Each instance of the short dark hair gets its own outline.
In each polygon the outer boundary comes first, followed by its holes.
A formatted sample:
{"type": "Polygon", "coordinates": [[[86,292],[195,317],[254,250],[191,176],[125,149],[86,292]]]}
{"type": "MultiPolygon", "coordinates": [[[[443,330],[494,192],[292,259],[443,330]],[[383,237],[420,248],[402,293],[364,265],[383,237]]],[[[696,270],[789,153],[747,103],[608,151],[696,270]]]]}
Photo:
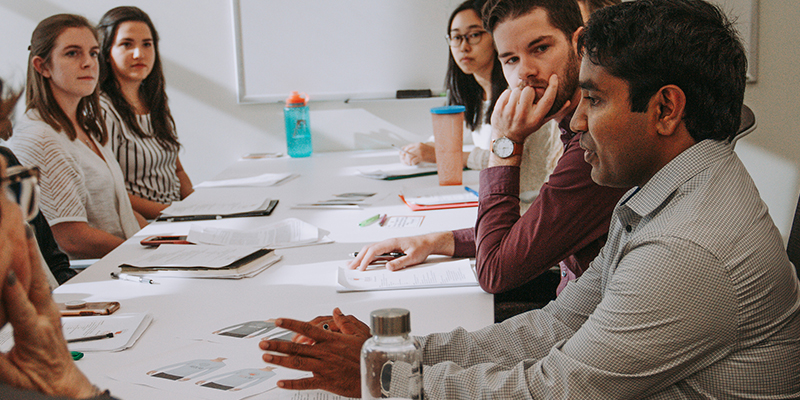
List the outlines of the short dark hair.
{"type": "Polygon", "coordinates": [[[588,10],[590,14],[602,8],[622,3],[621,0],[577,0],[578,2],[586,5],[588,10]]]}
{"type": "Polygon", "coordinates": [[[730,140],[736,135],[740,120],[745,88],[747,62],[744,49],[731,22],[718,7],[701,0],[638,0],[599,10],[592,15],[584,32],[579,39],[579,49],[590,62],[604,68],[609,74],[627,81],[632,112],[644,112],[652,96],[665,85],[676,85],[686,94],[685,124],[693,139],[697,142],[707,139],[730,140]]]}
{"type": "Polygon", "coordinates": [[[484,26],[489,32],[493,32],[500,23],[526,15],[536,8],[540,8],[546,11],[550,24],[564,33],[569,41],[572,37],[573,33],[583,25],[581,13],[576,0],[489,0],[484,6],[483,12],[484,26]]]}

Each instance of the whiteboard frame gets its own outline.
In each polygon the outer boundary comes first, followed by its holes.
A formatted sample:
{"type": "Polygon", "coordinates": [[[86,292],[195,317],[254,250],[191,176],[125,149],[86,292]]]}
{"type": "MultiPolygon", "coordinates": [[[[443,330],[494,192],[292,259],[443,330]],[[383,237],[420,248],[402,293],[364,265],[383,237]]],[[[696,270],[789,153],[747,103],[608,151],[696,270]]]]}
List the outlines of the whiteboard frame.
{"type": "Polygon", "coordinates": [[[747,77],[747,81],[753,83],[757,81],[758,69],[758,34],[759,4],[759,0],[750,0],[749,12],[749,23],[750,31],[748,37],[741,37],[747,45],[746,49],[748,62],[747,77]]]}
{"type": "MultiPolygon", "coordinates": [[[[234,42],[236,65],[235,71],[236,75],[237,103],[244,104],[283,102],[283,98],[269,95],[248,95],[246,86],[243,42],[242,33],[240,0],[231,0],[232,9],[234,42]]],[[[749,83],[757,82],[758,62],[758,34],[759,0],[738,0],[744,2],[743,8],[747,8],[737,21],[737,28],[746,23],[747,30],[740,30],[747,54],[748,64],[746,76],[749,83]]],[[[370,100],[395,98],[396,92],[378,93],[340,93],[330,98],[316,96],[315,100],[343,100],[347,102],[351,100],[370,100]]],[[[717,4],[721,4],[725,12],[731,11],[731,3],[737,0],[716,0],[717,4]]]]}
{"type": "MultiPolygon", "coordinates": [[[[422,69],[430,72],[436,70],[436,77],[419,73],[420,69],[406,77],[418,81],[420,76],[425,81],[421,85],[404,83],[395,86],[390,84],[372,88],[368,87],[338,88],[332,91],[316,91],[306,90],[311,96],[311,101],[362,101],[396,99],[396,91],[400,89],[431,89],[434,97],[442,96],[447,59],[444,53],[434,55],[438,58],[433,64],[426,61],[422,69]]],[[[246,56],[245,52],[249,52],[249,42],[243,33],[248,31],[250,22],[248,14],[241,14],[247,9],[247,5],[254,0],[231,0],[231,12],[233,23],[237,100],[238,104],[259,103],[270,103],[283,102],[289,91],[280,94],[259,92],[259,88],[248,87],[254,80],[252,68],[253,61],[245,62],[246,56]]],[[[436,12],[454,8],[462,0],[436,0],[431,3],[442,9],[436,12]]],[[[403,77],[402,73],[395,73],[388,76],[403,77]]],[[[432,42],[426,40],[425,46],[431,47],[432,42]]],[[[443,37],[441,47],[446,48],[443,37]]],[[[430,55],[430,48],[423,52],[430,55]]],[[[391,64],[396,70],[398,64],[391,64]]]]}

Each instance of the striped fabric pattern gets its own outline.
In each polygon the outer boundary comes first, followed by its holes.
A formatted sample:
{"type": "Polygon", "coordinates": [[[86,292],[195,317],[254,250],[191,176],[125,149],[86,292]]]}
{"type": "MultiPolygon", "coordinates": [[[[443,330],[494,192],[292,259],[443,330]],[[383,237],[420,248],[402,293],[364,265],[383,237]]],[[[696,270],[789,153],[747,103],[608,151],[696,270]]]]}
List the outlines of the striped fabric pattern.
{"type": "Polygon", "coordinates": [[[101,98],[101,105],[109,136],[108,146],[114,154],[122,170],[128,192],[142,198],[164,204],[168,204],[174,201],[180,200],[180,183],[176,172],[178,153],[177,149],[164,148],[153,135],[149,114],[143,115],[137,115],[137,121],[142,129],[149,137],[141,138],[127,127],[109,99],[105,94],[101,98]]]}

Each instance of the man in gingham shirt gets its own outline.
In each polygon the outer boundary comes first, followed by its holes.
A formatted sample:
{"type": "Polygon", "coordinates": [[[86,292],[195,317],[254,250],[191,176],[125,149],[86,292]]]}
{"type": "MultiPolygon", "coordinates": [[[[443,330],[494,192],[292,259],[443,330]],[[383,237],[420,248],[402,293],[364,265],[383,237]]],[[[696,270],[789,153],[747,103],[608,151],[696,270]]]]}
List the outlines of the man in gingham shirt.
{"type": "MultiPolygon", "coordinates": [[[[746,58],[741,44],[721,10],[701,0],[639,0],[596,11],[579,40],[581,100],[570,127],[582,133],[581,142],[595,182],[612,187],[634,186],[616,205],[606,246],[584,274],[566,287],[558,298],[546,306],[472,333],[462,329],[421,337],[424,354],[424,387],[428,398],[556,398],[589,399],[800,398],[800,286],[781,239],[751,179],[730,144],[738,126],[745,87],[746,58]]],[[[280,382],[278,386],[291,389],[323,389],[350,396],[359,395],[358,352],[368,333],[365,325],[335,310],[333,319],[321,317],[309,324],[281,318],[275,324],[301,333],[315,345],[266,341],[259,347],[287,355],[263,354],[264,361],[315,372],[312,378],[280,382]],[[317,327],[324,322],[342,332],[331,332],[317,327]]],[[[513,91],[498,100],[495,112],[510,112],[523,117],[550,105],[547,93],[533,105],[513,91]]],[[[407,366],[395,363],[385,386],[393,393],[402,389],[409,372],[407,366]]],[[[528,13],[512,13],[493,32],[500,55],[506,47],[504,26],[528,13]]],[[[554,0],[495,0],[507,6],[512,3],[543,4],[554,0]]]]}

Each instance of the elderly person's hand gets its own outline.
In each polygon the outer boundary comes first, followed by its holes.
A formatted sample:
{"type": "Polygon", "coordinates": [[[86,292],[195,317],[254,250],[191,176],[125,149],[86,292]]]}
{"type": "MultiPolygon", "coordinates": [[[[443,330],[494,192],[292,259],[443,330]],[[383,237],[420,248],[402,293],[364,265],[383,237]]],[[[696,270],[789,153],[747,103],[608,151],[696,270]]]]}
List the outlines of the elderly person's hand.
{"type": "Polygon", "coordinates": [[[343,315],[337,307],[333,313],[332,319],[338,332],[321,328],[312,323],[283,318],[277,320],[275,325],[295,332],[313,341],[313,345],[275,340],[262,340],[259,345],[262,350],[269,351],[261,357],[266,362],[288,368],[312,372],[312,377],[293,380],[280,380],[278,386],[285,389],[300,390],[321,389],[349,397],[360,397],[360,352],[364,342],[369,338],[369,328],[364,324],[353,317],[343,315]]]}
{"type": "MultiPolygon", "coordinates": [[[[62,332],[59,311],[50,294],[50,288],[41,265],[37,246],[31,229],[24,224],[19,206],[0,192],[0,326],[10,323],[14,329],[14,346],[8,353],[0,353],[0,381],[10,386],[55,395],[78,399],[94,397],[99,392],[81,372],[73,361],[62,332]]],[[[0,158],[0,175],[5,177],[5,162],[0,158]]],[[[0,190],[6,190],[5,182],[0,190]]]]}

